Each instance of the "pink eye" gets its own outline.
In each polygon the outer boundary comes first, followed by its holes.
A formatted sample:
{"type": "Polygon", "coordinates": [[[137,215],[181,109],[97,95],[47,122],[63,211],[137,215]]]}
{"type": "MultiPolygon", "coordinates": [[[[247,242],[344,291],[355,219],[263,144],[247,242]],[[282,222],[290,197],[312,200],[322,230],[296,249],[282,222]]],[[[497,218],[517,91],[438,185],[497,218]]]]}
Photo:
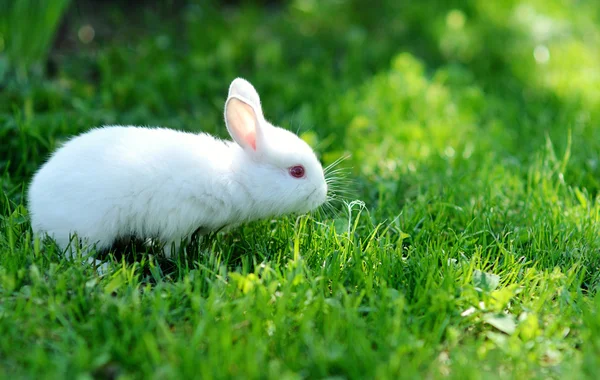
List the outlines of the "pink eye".
{"type": "Polygon", "coordinates": [[[290,175],[296,178],[300,178],[304,177],[305,171],[304,167],[300,165],[295,166],[291,167],[290,166],[289,171],[290,175]]]}

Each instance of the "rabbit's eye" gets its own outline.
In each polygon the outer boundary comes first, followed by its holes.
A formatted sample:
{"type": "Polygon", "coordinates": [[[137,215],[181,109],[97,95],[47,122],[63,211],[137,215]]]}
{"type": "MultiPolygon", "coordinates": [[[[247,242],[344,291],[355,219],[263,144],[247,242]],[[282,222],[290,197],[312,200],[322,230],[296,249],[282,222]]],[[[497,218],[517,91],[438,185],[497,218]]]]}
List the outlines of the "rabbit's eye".
{"type": "Polygon", "coordinates": [[[296,165],[289,168],[289,171],[290,175],[296,178],[300,178],[304,177],[305,173],[305,171],[304,167],[300,165],[296,165]]]}

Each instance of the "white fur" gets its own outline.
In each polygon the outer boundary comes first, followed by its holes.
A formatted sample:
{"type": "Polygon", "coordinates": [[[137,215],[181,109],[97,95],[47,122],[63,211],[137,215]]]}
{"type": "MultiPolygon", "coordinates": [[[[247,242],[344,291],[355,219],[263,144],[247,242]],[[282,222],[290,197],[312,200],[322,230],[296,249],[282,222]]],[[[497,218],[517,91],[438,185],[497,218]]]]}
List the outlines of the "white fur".
{"type": "Polygon", "coordinates": [[[109,248],[118,238],[158,239],[165,244],[177,246],[199,228],[203,231],[213,231],[250,221],[294,212],[303,213],[315,208],[325,201],[327,190],[322,168],[311,148],[294,134],[270,124],[264,119],[258,94],[249,82],[239,78],[232,82],[225,110],[227,128],[237,144],[231,141],[222,141],[204,133],[196,134],[161,128],[111,126],[94,129],[72,139],[54,153],[35,175],[30,185],[28,201],[33,231],[38,235],[49,234],[63,250],[69,246],[71,236],[75,234],[86,244],[102,249],[109,248]],[[289,175],[288,168],[300,164],[306,168],[306,177],[298,179],[289,175]],[[256,149],[245,143],[248,133],[254,133],[256,149]]]}

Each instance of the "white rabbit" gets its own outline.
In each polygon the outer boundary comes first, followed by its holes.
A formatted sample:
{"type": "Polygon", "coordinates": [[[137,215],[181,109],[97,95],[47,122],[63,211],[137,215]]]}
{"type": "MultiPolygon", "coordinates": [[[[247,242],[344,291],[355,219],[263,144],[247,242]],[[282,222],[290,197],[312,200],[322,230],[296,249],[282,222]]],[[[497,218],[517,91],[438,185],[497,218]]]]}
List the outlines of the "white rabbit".
{"type": "Polygon", "coordinates": [[[38,236],[50,235],[63,250],[69,247],[71,238],[74,234],[80,239],[77,243],[103,250],[110,248],[116,240],[132,237],[157,240],[165,244],[165,254],[170,253],[170,246],[178,248],[181,241],[187,239],[197,230],[209,232],[251,221],[291,213],[304,213],[316,208],[326,200],[327,188],[322,167],[311,148],[293,133],[270,124],[264,119],[258,94],[250,83],[238,77],[231,84],[225,107],[225,122],[233,141],[223,141],[204,133],[196,134],[161,128],[110,126],[93,129],[69,141],[56,151],[34,176],[29,188],[28,201],[33,231],[38,236]]]}

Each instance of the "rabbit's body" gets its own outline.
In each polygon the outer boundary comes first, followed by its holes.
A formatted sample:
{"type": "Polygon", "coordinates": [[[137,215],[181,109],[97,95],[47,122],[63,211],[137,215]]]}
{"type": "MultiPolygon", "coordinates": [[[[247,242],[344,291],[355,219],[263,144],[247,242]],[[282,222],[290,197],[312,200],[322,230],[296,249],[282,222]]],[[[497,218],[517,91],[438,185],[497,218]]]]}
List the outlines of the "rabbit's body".
{"type": "Polygon", "coordinates": [[[227,127],[235,142],[220,140],[204,133],[196,134],[158,128],[112,126],[94,129],[71,140],[53,154],[47,163],[34,176],[29,192],[29,206],[34,233],[50,235],[63,250],[68,247],[74,233],[86,245],[102,249],[108,248],[119,239],[135,238],[158,240],[168,247],[174,244],[176,248],[197,229],[207,232],[237,225],[248,221],[295,212],[307,212],[325,201],[327,190],[322,168],[309,146],[292,133],[269,124],[263,117],[258,95],[249,83],[237,78],[231,85],[225,115],[227,127]]]}
{"type": "Polygon", "coordinates": [[[241,221],[248,219],[247,194],[243,192],[231,193],[233,179],[231,175],[236,162],[242,162],[243,150],[234,143],[222,141],[206,134],[194,134],[159,128],[123,127],[116,126],[95,129],[70,141],[57,151],[44,170],[37,175],[31,185],[30,202],[33,229],[45,231],[54,236],[60,247],[67,247],[71,232],[86,231],[85,236],[100,249],[109,248],[116,239],[132,236],[157,238],[166,243],[177,242],[200,228],[210,231],[220,229],[236,218],[241,221]]]}

